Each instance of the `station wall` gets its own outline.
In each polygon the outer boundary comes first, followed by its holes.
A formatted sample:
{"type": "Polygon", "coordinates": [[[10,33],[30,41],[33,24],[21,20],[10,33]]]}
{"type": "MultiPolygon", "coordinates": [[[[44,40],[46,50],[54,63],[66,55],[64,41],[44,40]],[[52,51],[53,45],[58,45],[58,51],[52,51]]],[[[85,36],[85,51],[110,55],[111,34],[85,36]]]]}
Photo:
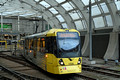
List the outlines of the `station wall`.
{"type": "Polygon", "coordinates": [[[84,43],[85,37],[86,36],[81,36],[80,40],[81,38],[81,48],[82,48],[84,43]]]}
{"type": "MultiPolygon", "coordinates": [[[[93,35],[92,38],[92,54],[93,58],[103,58],[105,54],[108,47],[110,34],[100,34],[102,35],[98,34],[100,35],[93,35]]],[[[83,56],[84,56],[88,57],[89,55],[90,50],[89,45],[89,43],[88,44],[88,45],[84,44],[87,46],[84,47],[88,47],[87,48],[85,52],[83,52],[83,56]]],[[[85,36],[81,36],[81,45],[83,49],[84,42],[85,40],[85,36]]],[[[86,38],[88,39],[90,38],[87,38],[88,37],[90,36],[88,36],[86,38]]],[[[86,41],[88,42],[90,41],[88,40],[86,41]]]]}
{"type": "MultiPolygon", "coordinates": [[[[21,33],[25,33],[32,34],[35,32],[36,23],[34,21],[24,20],[20,20],[20,24],[19,22],[20,26],[20,28],[19,29],[21,33]]],[[[18,20],[16,19],[3,19],[3,23],[12,23],[12,32],[18,32],[18,20]]],[[[37,32],[41,32],[42,28],[42,21],[38,21],[37,24],[38,26],[39,24],[38,30],[37,28],[37,32]]],[[[45,24],[47,24],[45,21],[43,25],[45,28],[45,24]]]]}
{"type": "Polygon", "coordinates": [[[103,58],[103,57],[105,54],[108,47],[109,41],[109,36],[111,35],[107,34],[104,34],[106,35],[93,35],[93,44],[91,45],[93,45],[92,49],[93,53],[93,57],[98,58],[103,58]]]}

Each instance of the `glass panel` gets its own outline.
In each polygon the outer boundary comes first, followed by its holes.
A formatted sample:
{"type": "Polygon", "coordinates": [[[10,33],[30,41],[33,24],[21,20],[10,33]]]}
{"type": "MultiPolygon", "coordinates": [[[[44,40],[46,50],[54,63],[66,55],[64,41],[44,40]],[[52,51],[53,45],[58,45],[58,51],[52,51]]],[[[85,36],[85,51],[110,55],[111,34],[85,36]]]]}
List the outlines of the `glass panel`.
{"type": "MultiPolygon", "coordinates": [[[[81,0],[85,5],[89,5],[89,0],[81,0]]],[[[91,3],[94,3],[95,1],[96,0],[91,0],[91,3]]]]}
{"type": "Polygon", "coordinates": [[[55,0],[59,3],[61,3],[65,1],[67,0],[55,0]]]}
{"type": "Polygon", "coordinates": [[[90,4],[89,3],[89,0],[80,0],[86,5],[90,4]]]}
{"type": "Polygon", "coordinates": [[[65,21],[63,17],[60,15],[55,16],[57,17],[60,22],[64,22],[65,21]]]}
{"type": "Polygon", "coordinates": [[[67,28],[68,27],[66,23],[64,23],[62,24],[63,28],[67,28]]]}
{"type": "Polygon", "coordinates": [[[57,11],[53,8],[48,9],[54,14],[57,14],[59,12],[57,11]]]}
{"type": "Polygon", "coordinates": [[[64,6],[64,9],[68,11],[68,10],[72,10],[73,8],[67,1],[66,3],[61,5],[63,8],[64,6]]]}
{"type": "Polygon", "coordinates": [[[77,13],[75,12],[77,11],[73,11],[68,14],[72,17],[73,20],[78,19],[79,19],[79,17],[77,13]]]}
{"type": "Polygon", "coordinates": [[[72,32],[74,33],[70,32],[65,33],[67,32],[59,32],[58,35],[58,40],[57,38],[58,42],[58,46],[59,44],[58,50],[59,48],[59,53],[60,57],[68,57],[66,58],[72,57],[76,57],[80,56],[80,47],[79,49],[80,45],[79,42],[80,42],[79,38],[78,33],[72,32]]]}
{"type": "Polygon", "coordinates": [[[110,15],[106,16],[105,16],[108,26],[113,26],[113,24],[112,19],[110,15]]]}
{"type": "Polygon", "coordinates": [[[91,3],[94,3],[95,1],[96,0],[91,0],[91,3]]]}
{"type": "Polygon", "coordinates": [[[34,0],[37,2],[39,2],[39,0],[34,0]]]}
{"type": "Polygon", "coordinates": [[[58,42],[61,50],[62,48],[65,52],[66,51],[76,48],[79,44],[79,39],[65,39],[67,38],[58,40],[58,42]],[[73,44],[73,42],[74,42],[74,43],[73,44]],[[69,46],[68,47],[68,45],[69,45],[69,46]]]}
{"type": "Polygon", "coordinates": [[[78,14],[81,19],[82,17],[82,15],[80,11],[78,10],[75,11],[78,13],[78,14]]]}
{"type": "Polygon", "coordinates": [[[79,20],[80,21],[76,21],[74,22],[76,26],[77,30],[79,30],[83,29],[83,26],[81,21],[79,20]]]}
{"type": "Polygon", "coordinates": [[[97,5],[93,5],[95,6],[92,6],[92,16],[94,16],[100,14],[101,14],[100,10],[97,5]]]}
{"type": "Polygon", "coordinates": [[[87,25],[85,20],[82,20],[83,26],[86,30],[87,25]]]}
{"type": "Polygon", "coordinates": [[[68,3],[74,8],[76,8],[74,4],[71,2],[68,3]]]}
{"type": "Polygon", "coordinates": [[[42,1],[38,4],[40,4],[47,8],[51,6],[50,5],[44,1],[42,1]]]}
{"type": "Polygon", "coordinates": [[[107,5],[104,3],[102,3],[100,4],[104,12],[105,13],[109,12],[107,5]]]}
{"type": "Polygon", "coordinates": [[[95,17],[97,18],[93,18],[96,29],[97,28],[106,26],[104,24],[103,17],[95,17]]]}
{"type": "Polygon", "coordinates": [[[120,1],[116,1],[115,3],[117,7],[118,10],[120,10],[120,1]]]}

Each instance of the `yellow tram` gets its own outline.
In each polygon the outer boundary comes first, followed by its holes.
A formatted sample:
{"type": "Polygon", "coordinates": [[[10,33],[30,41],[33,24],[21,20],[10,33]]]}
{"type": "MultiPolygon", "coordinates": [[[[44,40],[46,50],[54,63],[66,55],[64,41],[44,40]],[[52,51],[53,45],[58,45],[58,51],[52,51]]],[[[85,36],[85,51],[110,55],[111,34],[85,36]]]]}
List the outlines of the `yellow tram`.
{"type": "Polygon", "coordinates": [[[34,34],[29,36],[25,37],[25,48],[24,46],[25,51],[23,55],[24,55],[24,57],[39,67],[46,71],[50,73],[57,74],[63,74],[76,73],[80,73],[82,69],[81,65],[82,65],[81,49],[80,46],[81,46],[80,39],[80,34],[77,30],[73,29],[53,29],[46,31],[46,32],[34,34]]]}

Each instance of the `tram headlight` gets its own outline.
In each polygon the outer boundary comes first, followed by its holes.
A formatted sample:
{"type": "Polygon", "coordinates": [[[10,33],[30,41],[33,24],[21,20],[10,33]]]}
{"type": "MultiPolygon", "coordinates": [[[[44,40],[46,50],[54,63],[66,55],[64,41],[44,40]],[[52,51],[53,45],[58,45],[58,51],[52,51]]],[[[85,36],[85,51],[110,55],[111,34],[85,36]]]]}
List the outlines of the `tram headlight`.
{"type": "Polygon", "coordinates": [[[59,62],[60,65],[64,65],[64,63],[62,59],[60,59],[59,62]]]}
{"type": "Polygon", "coordinates": [[[79,57],[78,64],[82,63],[81,62],[81,59],[79,57]]]}
{"type": "Polygon", "coordinates": [[[63,62],[60,62],[61,65],[63,65],[63,62]]]}

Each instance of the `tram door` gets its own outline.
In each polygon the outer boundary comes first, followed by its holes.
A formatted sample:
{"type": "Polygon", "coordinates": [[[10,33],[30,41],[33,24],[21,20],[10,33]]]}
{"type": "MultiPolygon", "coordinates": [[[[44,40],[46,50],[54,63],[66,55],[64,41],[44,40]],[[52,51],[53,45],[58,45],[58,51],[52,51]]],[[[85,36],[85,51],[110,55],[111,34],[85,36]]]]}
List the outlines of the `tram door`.
{"type": "Polygon", "coordinates": [[[33,50],[33,54],[34,58],[36,58],[37,52],[37,38],[34,38],[34,43],[33,50]]]}

